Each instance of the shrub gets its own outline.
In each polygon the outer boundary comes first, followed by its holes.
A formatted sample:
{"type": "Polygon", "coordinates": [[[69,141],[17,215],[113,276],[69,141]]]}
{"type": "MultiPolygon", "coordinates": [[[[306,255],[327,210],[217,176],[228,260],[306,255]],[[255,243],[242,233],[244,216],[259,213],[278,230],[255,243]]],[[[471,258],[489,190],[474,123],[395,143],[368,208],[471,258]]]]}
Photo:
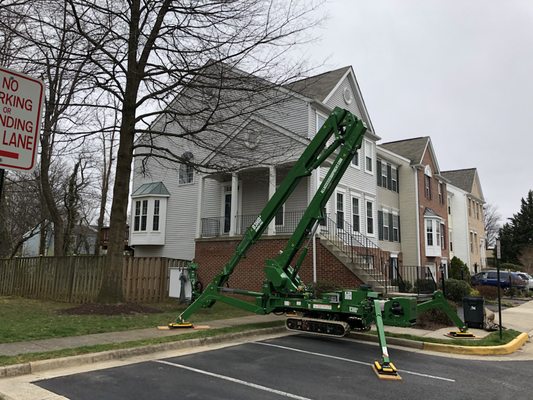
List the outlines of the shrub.
{"type": "Polygon", "coordinates": [[[417,315],[416,326],[423,329],[437,329],[439,328],[453,325],[453,323],[446,314],[445,312],[439,309],[431,309],[423,312],[417,315]]]}
{"type": "Polygon", "coordinates": [[[446,298],[450,300],[458,303],[462,302],[463,297],[470,295],[470,289],[471,289],[469,284],[463,280],[451,279],[446,279],[445,282],[445,290],[446,298]]]}
{"type": "Polygon", "coordinates": [[[432,279],[419,279],[415,281],[415,282],[413,291],[417,293],[432,293],[437,289],[435,281],[432,279]]]}
{"type": "Polygon", "coordinates": [[[400,292],[407,293],[411,292],[412,288],[412,286],[411,282],[402,280],[400,279],[395,279],[391,280],[391,286],[397,286],[400,292]]]}
{"type": "Polygon", "coordinates": [[[467,281],[465,282],[470,282],[471,277],[470,272],[466,264],[459,258],[454,256],[450,263],[449,278],[453,279],[467,281]]]}
{"type": "Polygon", "coordinates": [[[516,271],[521,271],[523,268],[523,266],[511,263],[504,263],[500,264],[500,270],[508,270],[518,272],[516,271]]]}
{"type": "Polygon", "coordinates": [[[480,296],[483,297],[488,300],[496,300],[497,298],[497,287],[493,286],[490,286],[485,285],[481,286],[476,286],[477,291],[478,291],[480,296]]]}

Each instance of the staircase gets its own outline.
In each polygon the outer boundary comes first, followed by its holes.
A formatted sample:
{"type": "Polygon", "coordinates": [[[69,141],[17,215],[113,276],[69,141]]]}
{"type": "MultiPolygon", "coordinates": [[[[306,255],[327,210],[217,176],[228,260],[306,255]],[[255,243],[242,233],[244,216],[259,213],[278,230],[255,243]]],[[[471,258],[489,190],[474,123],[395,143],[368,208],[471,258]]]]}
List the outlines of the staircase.
{"type": "Polygon", "coordinates": [[[354,232],[350,224],[344,221],[341,228],[332,218],[326,217],[320,229],[320,235],[322,244],[341,262],[353,273],[366,284],[370,286],[374,291],[384,293],[398,290],[391,285],[388,277],[388,261],[383,252],[373,241],[358,232],[354,232]]]}

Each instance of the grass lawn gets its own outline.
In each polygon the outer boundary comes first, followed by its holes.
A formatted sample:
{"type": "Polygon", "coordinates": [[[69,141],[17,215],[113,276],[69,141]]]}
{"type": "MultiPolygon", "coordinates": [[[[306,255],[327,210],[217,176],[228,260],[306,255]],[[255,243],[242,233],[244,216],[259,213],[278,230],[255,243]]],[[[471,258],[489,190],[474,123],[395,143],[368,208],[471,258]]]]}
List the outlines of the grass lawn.
{"type": "MultiPolygon", "coordinates": [[[[175,321],[176,317],[185,307],[174,302],[152,304],[148,306],[164,311],[161,313],[104,316],[100,315],[71,315],[59,314],[60,310],[74,307],[76,304],[60,303],[56,302],[15,297],[0,297],[0,343],[4,343],[61,337],[153,327],[175,321]]],[[[218,302],[211,309],[203,309],[194,314],[190,320],[193,322],[223,319],[251,315],[247,312],[218,302]]]]}

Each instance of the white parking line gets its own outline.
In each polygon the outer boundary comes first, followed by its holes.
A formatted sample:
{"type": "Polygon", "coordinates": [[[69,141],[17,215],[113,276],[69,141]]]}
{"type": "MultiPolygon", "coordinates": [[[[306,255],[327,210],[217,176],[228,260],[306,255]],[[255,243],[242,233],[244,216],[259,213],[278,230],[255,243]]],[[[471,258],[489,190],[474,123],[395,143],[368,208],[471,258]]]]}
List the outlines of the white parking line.
{"type": "Polygon", "coordinates": [[[249,382],[227,376],[218,374],[203,370],[198,369],[184,365],[170,362],[162,360],[153,360],[155,362],[172,366],[188,370],[194,372],[206,375],[225,380],[268,392],[272,393],[277,394],[284,397],[301,400],[312,400],[312,399],[300,396],[290,393],[267,387],[249,382]]]}
{"type": "MultiPolygon", "coordinates": [[[[250,344],[253,344],[278,348],[291,351],[303,353],[311,355],[334,359],[351,363],[363,365],[368,366],[372,366],[372,364],[366,362],[339,357],[326,354],[313,352],[279,345],[269,343],[261,342],[250,342],[250,344]]],[[[399,372],[403,374],[408,374],[439,380],[450,382],[455,382],[455,379],[453,379],[437,376],[406,370],[400,370],[399,372]]]]}

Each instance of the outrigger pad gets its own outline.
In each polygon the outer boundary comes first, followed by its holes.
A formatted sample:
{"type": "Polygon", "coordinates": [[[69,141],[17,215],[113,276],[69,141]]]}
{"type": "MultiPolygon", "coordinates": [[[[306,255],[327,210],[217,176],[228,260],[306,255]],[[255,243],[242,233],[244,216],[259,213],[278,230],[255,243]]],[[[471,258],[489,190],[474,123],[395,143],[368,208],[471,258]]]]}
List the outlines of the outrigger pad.
{"type": "Polygon", "coordinates": [[[469,332],[461,332],[453,331],[446,334],[445,335],[445,336],[453,338],[460,338],[473,339],[477,338],[473,333],[469,332]]]}
{"type": "Polygon", "coordinates": [[[160,330],[182,329],[185,328],[192,328],[194,327],[192,323],[169,323],[168,325],[164,326],[158,326],[157,328],[160,330]]]}
{"type": "Polygon", "coordinates": [[[372,366],[374,371],[379,379],[388,380],[402,380],[402,379],[393,363],[392,362],[387,364],[382,365],[376,360],[372,366]]]}

